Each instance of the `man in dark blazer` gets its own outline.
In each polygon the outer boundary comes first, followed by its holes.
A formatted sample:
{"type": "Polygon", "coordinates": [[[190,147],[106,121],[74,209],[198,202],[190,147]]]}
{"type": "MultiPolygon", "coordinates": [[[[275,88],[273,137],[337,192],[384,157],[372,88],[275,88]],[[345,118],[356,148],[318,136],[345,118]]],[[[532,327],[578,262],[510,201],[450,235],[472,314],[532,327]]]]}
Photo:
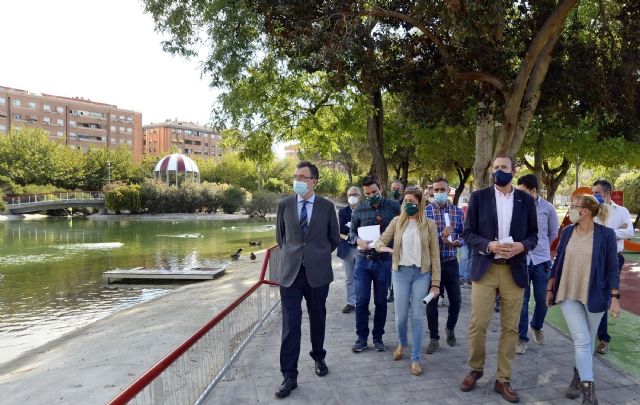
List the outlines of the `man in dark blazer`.
{"type": "Polygon", "coordinates": [[[317,166],[305,161],[298,163],[293,180],[295,195],[285,198],[279,202],[277,212],[276,239],[281,252],[279,275],[282,315],[282,337],[280,353],[280,365],[284,380],[274,395],[279,398],[286,398],[297,385],[297,365],[299,357],[301,340],[302,298],[306,301],[310,324],[311,356],[315,362],[315,374],[321,377],[329,373],[324,358],[326,353],[323,347],[325,334],[326,302],[330,284],[333,280],[331,252],[337,247],[340,240],[338,223],[334,204],[328,200],[316,195],[314,189],[318,182],[319,174],[317,166]]]}
{"type": "Polygon", "coordinates": [[[536,247],[538,229],[535,202],[530,195],[513,187],[511,183],[515,172],[515,165],[512,157],[497,157],[493,163],[493,174],[494,186],[481,189],[472,193],[469,204],[463,234],[464,241],[474,249],[471,273],[472,288],[471,317],[469,327],[469,361],[470,371],[461,383],[461,390],[466,392],[473,390],[478,379],[482,378],[485,361],[486,345],[486,332],[492,316],[496,293],[500,294],[502,308],[500,313],[501,333],[498,351],[497,372],[494,391],[502,395],[505,400],[518,403],[519,397],[510,385],[512,363],[518,341],[518,332],[517,327],[523,300],[524,289],[528,283],[526,253],[536,247]]]}

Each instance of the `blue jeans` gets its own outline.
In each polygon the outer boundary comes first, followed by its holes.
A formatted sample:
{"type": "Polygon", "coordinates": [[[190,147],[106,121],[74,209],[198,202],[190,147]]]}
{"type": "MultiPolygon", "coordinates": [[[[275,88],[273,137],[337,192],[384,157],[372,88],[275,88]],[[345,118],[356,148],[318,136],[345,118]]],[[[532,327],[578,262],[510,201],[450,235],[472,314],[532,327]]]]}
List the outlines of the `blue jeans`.
{"type": "Polygon", "coordinates": [[[392,278],[394,289],[395,298],[394,300],[396,329],[400,345],[408,347],[407,329],[409,306],[411,306],[411,320],[412,338],[411,361],[420,361],[420,356],[424,326],[424,319],[421,308],[422,308],[421,300],[427,295],[428,288],[431,278],[431,273],[421,273],[420,267],[410,266],[399,266],[397,271],[392,271],[392,278]]]}
{"type": "MultiPolygon", "coordinates": [[[[455,329],[459,316],[461,305],[461,299],[460,278],[457,259],[441,262],[441,276],[440,289],[441,293],[446,293],[449,300],[448,315],[446,325],[446,329],[453,331],[455,329]]],[[[426,313],[429,331],[431,340],[440,340],[439,331],[438,300],[435,299],[430,301],[426,308],[426,313]]]]}
{"type": "Polygon", "coordinates": [[[594,381],[593,376],[593,365],[594,341],[598,324],[602,318],[604,312],[595,313],[589,312],[587,306],[578,301],[572,300],[566,300],[559,303],[560,308],[570,333],[573,342],[575,353],[575,362],[581,381],[594,381]]]}
{"type": "MultiPolygon", "coordinates": [[[[597,334],[600,341],[610,342],[611,338],[608,332],[608,315],[606,310],[603,316],[598,328],[597,334]]],[[[620,274],[623,266],[625,262],[624,255],[618,254],[618,269],[620,274]]]]}
{"type": "Polygon", "coordinates": [[[381,341],[387,316],[387,302],[386,297],[391,277],[391,256],[387,254],[381,256],[375,260],[368,260],[358,253],[356,259],[353,277],[355,283],[356,295],[356,308],[355,312],[356,324],[356,331],[358,340],[366,342],[369,334],[369,329],[368,325],[369,321],[368,309],[371,296],[371,287],[373,284],[373,291],[375,308],[373,324],[372,337],[374,341],[381,341]]]}
{"type": "Polygon", "coordinates": [[[532,284],[534,295],[535,305],[533,315],[530,323],[532,328],[538,330],[542,329],[546,315],[547,309],[545,301],[546,297],[546,289],[551,267],[551,260],[535,265],[531,263],[527,266],[529,278],[529,282],[524,291],[524,296],[518,329],[520,341],[529,342],[528,333],[528,311],[532,284]]]}
{"type": "Polygon", "coordinates": [[[346,303],[355,307],[356,301],[356,297],[355,284],[353,280],[353,273],[355,265],[355,261],[357,253],[354,246],[346,258],[342,260],[343,269],[345,273],[345,283],[347,295],[346,299],[346,303]]]}
{"type": "Polygon", "coordinates": [[[460,277],[466,280],[470,280],[471,267],[472,263],[473,253],[471,246],[466,244],[460,248],[461,254],[461,258],[459,267],[460,277]]]}

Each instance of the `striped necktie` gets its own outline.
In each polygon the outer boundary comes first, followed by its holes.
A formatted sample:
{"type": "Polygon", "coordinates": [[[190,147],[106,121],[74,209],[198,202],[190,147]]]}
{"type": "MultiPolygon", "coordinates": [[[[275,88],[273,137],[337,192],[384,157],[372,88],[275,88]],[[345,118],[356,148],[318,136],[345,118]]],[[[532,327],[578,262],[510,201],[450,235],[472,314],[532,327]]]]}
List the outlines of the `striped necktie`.
{"type": "Polygon", "coordinates": [[[308,216],[306,206],[308,202],[309,201],[303,200],[302,203],[303,204],[301,209],[299,221],[304,236],[306,236],[308,229],[308,216]]]}

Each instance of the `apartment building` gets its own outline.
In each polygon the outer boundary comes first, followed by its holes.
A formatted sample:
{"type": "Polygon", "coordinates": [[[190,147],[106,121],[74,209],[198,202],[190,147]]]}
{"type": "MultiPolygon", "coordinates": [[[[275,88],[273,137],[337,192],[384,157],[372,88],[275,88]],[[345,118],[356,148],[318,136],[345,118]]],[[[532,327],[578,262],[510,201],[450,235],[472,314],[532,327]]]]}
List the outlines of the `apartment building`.
{"type": "Polygon", "coordinates": [[[50,139],[61,142],[70,147],[81,149],[86,152],[90,148],[115,148],[125,145],[132,153],[135,162],[141,160],[143,139],[142,128],[142,113],[119,108],[115,105],[97,102],[86,99],[65,97],[46,94],[36,94],[23,90],[0,86],[0,134],[7,134],[10,130],[25,127],[33,127],[43,129],[50,139]]]}
{"type": "Polygon", "coordinates": [[[152,123],[143,127],[143,153],[156,155],[168,153],[172,147],[176,147],[181,153],[192,156],[197,156],[221,160],[223,155],[223,149],[221,145],[222,139],[221,135],[216,131],[209,127],[203,126],[189,122],[167,120],[165,122],[156,124],[152,123]]]}

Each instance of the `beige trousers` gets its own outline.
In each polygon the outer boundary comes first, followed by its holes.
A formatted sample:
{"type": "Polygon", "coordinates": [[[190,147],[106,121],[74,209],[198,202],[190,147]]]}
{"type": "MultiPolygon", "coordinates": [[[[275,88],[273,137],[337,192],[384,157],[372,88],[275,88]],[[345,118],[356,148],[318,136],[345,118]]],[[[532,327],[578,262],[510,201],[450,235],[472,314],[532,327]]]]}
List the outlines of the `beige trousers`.
{"type": "Polygon", "coordinates": [[[500,295],[501,306],[500,317],[501,329],[498,350],[497,373],[496,379],[500,382],[509,381],[511,377],[512,365],[518,340],[518,326],[523,300],[524,289],[517,286],[513,279],[509,265],[502,265],[492,264],[481,280],[472,282],[471,313],[469,328],[469,365],[472,370],[484,370],[486,351],[486,332],[494,312],[496,293],[500,295]]]}

